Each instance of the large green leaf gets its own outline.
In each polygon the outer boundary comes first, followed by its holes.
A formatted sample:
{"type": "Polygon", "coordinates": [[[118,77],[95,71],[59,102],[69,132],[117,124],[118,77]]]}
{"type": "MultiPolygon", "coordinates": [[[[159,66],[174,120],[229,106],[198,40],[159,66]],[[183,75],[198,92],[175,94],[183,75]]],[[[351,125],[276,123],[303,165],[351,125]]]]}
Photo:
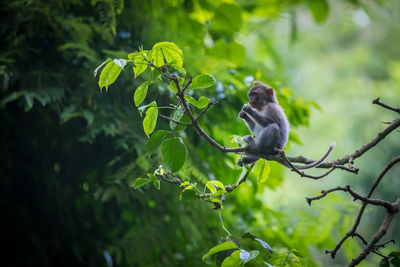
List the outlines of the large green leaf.
{"type": "Polygon", "coordinates": [[[158,114],[158,110],[157,105],[155,101],[153,101],[149,106],[146,112],[145,118],[144,118],[143,122],[143,126],[145,134],[148,136],[154,131],[156,125],[158,114]]]}
{"type": "Polygon", "coordinates": [[[164,139],[166,135],[170,133],[169,131],[161,130],[157,131],[151,135],[149,139],[146,143],[146,151],[151,154],[155,152],[160,145],[161,143],[164,139]]]}
{"type": "Polygon", "coordinates": [[[210,101],[210,99],[206,97],[202,96],[197,100],[194,98],[188,95],[185,95],[185,99],[191,104],[200,109],[202,109],[206,107],[210,101]]]}
{"type": "Polygon", "coordinates": [[[223,261],[221,267],[235,267],[240,266],[243,262],[240,256],[241,251],[239,250],[238,250],[234,252],[228,257],[223,261]]]}
{"type": "Polygon", "coordinates": [[[135,91],[134,96],[134,102],[136,107],[138,107],[144,100],[147,94],[149,83],[150,85],[151,81],[146,81],[139,85],[138,87],[135,91]]]}
{"type": "Polygon", "coordinates": [[[118,77],[122,69],[122,67],[114,62],[115,61],[110,61],[112,62],[107,63],[105,67],[103,69],[100,75],[99,81],[98,83],[101,90],[104,86],[106,88],[106,92],[108,90],[108,86],[112,84],[118,77]]]}
{"type": "Polygon", "coordinates": [[[325,21],[327,17],[329,10],[329,6],[326,0],[309,0],[309,8],[315,21],[318,23],[321,23],[325,21]]]}
{"type": "Polygon", "coordinates": [[[191,89],[198,89],[207,88],[215,85],[215,79],[212,75],[206,74],[200,74],[202,75],[197,75],[193,80],[191,85],[191,89]]]}
{"type": "Polygon", "coordinates": [[[171,63],[171,65],[179,69],[182,69],[183,63],[183,55],[182,51],[175,43],[171,42],[160,42],[156,44],[155,44],[152,49],[152,62],[155,66],[160,67],[164,65],[164,57],[166,61],[166,63],[171,63]]]}
{"type": "Polygon", "coordinates": [[[204,255],[202,259],[203,261],[208,257],[218,252],[231,249],[238,249],[238,247],[234,242],[230,241],[228,242],[226,242],[219,244],[216,246],[212,248],[204,255]]]}
{"type": "Polygon", "coordinates": [[[184,164],[186,159],[187,153],[186,147],[180,137],[174,137],[176,138],[171,138],[165,139],[162,143],[161,147],[161,151],[163,163],[167,169],[174,173],[180,170],[184,164]]]}

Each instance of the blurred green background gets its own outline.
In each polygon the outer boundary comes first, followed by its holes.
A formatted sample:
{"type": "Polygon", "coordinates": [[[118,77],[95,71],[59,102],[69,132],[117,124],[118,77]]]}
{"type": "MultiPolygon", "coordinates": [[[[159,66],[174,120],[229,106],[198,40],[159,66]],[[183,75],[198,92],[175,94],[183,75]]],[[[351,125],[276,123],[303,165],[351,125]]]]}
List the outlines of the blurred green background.
{"type": "MultiPolygon", "coordinates": [[[[202,263],[201,258],[224,234],[216,212],[205,202],[179,200],[179,187],[163,183],[159,192],[148,186],[135,191],[131,185],[134,179],[155,170],[160,162],[160,155],[147,155],[144,149],[146,138],[141,125],[141,119],[133,103],[134,89],[142,82],[134,80],[131,70],[124,71],[123,76],[105,92],[100,92],[92,71],[108,57],[123,57],[142,46],[147,49],[157,42],[172,41],[183,49],[185,69],[191,74],[210,73],[218,80],[216,89],[201,90],[201,94],[218,100],[219,104],[209,110],[201,122],[208,133],[222,143],[232,146],[230,135],[248,135],[247,127],[237,118],[238,111],[247,100],[246,93],[253,79],[261,80],[277,89],[278,97],[290,120],[292,132],[287,150],[287,155],[301,155],[318,158],[333,140],[337,146],[330,158],[337,158],[354,151],[375,136],[396,114],[371,104],[371,100],[379,96],[384,103],[395,106],[400,104],[400,1],[250,0],[221,1],[201,0],[167,0],[139,1],[133,0],[51,1],[17,0],[0,3],[0,68],[1,134],[0,187],[2,218],[1,223],[4,259],[10,266],[215,266],[211,258],[202,263]]],[[[395,132],[354,163],[361,170],[357,176],[338,171],[319,181],[305,179],[271,162],[271,172],[265,184],[257,184],[257,168],[247,182],[228,195],[222,212],[225,224],[233,234],[241,235],[249,231],[266,240],[278,254],[297,249],[308,266],[342,266],[361,252],[362,246],[357,240],[348,239],[334,261],[323,253],[325,249],[331,249],[352,225],[360,205],[345,194],[335,193],[308,206],[304,198],[332,186],[349,184],[364,194],[388,161],[397,155],[400,148],[399,133],[395,132]]],[[[235,164],[238,156],[221,154],[198,136],[191,128],[182,133],[190,156],[179,175],[198,183],[217,178],[226,184],[235,182],[241,171],[235,164]]],[[[394,201],[400,189],[400,167],[396,166],[386,176],[373,197],[394,201]]],[[[384,210],[368,206],[358,231],[369,238],[380,225],[384,210]]],[[[147,103],[157,98],[157,103],[168,105],[173,97],[164,83],[150,86],[147,103]]],[[[386,238],[400,238],[399,219],[395,218],[386,238]]],[[[376,266],[380,259],[372,253],[360,266],[376,266]]],[[[399,245],[388,245],[382,252],[399,251],[399,245]]],[[[168,129],[168,123],[159,120],[157,129],[168,129]]],[[[309,170],[318,174],[322,170],[309,170]]]]}

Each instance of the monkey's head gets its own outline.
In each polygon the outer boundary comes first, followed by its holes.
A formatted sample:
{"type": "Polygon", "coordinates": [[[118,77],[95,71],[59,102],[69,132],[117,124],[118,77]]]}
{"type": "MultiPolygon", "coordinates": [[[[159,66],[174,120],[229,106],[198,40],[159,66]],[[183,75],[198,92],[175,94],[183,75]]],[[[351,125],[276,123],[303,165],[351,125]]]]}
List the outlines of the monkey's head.
{"type": "Polygon", "coordinates": [[[273,103],[277,103],[277,99],[275,93],[275,91],[269,86],[263,83],[258,81],[254,81],[253,84],[254,86],[250,89],[248,93],[249,103],[251,107],[260,110],[268,103],[272,102],[273,103]]]}

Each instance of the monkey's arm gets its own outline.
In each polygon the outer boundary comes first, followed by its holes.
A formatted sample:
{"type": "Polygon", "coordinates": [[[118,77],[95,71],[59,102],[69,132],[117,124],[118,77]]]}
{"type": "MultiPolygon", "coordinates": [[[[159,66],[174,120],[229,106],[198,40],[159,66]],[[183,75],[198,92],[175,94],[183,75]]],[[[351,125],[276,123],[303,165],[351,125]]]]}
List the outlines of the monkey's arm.
{"type": "Polygon", "coordinates": [[[268,125],[269,124],[274,123],[274,121],[264,116],[263,116],[250,107],[251,106],[244,105],[242,109],[246,114],[258,124],[264,127],[268,125]]]}
{"type": "Polygon", "coordinates": [[[253,132],[254,126],[255,128],[255,123],[251,117],[245,112],[242,109],[239,113],[239,118],[243,119],[247,125],[251,132],[252,130],[253,132]]]}

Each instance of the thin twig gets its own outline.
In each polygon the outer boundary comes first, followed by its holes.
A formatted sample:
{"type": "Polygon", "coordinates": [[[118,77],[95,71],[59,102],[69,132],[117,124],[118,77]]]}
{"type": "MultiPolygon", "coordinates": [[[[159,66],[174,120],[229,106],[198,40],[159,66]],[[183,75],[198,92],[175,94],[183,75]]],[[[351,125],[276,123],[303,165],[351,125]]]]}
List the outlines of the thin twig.
{"type": "Polygon", "coordinates": [[[385,104],[379,101],[380,99],[381,98],[377,98],[373,100],[372,103],[375,104],[379,105],[386,109],[391,110],[400,114],[400,108],[395,108],[385,104]]]}
{"type": "Polygon", "coordinates": [[[201,113],[197,116],[196,121],[200,121],[199,120],[208,110],[211,106],[217,103],[217,101],[213,100],[211,100],[208,104],[201,112],[201,113]]]}
{"type": "Polygon", "coordinates": [[[388,211],[393,209],[393,204],[390,202],[384,200],[378,199],[373,199],[366,197],[363,196],[359,194],[350,188],[350,184],[345,186],[338,186],[334,188],[332,188],[328,190],[323,190],[320,195],[313,197],[307,197],[306,199],[308,204],[311,205],[312,200],[317,200],[322,198],[326,196],[328,194],[335,191],[343,191],[347,192],[354,197],[354,200],[360,200],[365,203],[367,203],[373,205],[385,207],[388,211]]]}
{"type": "Polygon", "coordinates": [[[171,118],[162,114],[159,114],[160,117],[173,122],[181,125],[187,126],[191,126],[193,124],[189,123],[185,123],[171,118]]]}

